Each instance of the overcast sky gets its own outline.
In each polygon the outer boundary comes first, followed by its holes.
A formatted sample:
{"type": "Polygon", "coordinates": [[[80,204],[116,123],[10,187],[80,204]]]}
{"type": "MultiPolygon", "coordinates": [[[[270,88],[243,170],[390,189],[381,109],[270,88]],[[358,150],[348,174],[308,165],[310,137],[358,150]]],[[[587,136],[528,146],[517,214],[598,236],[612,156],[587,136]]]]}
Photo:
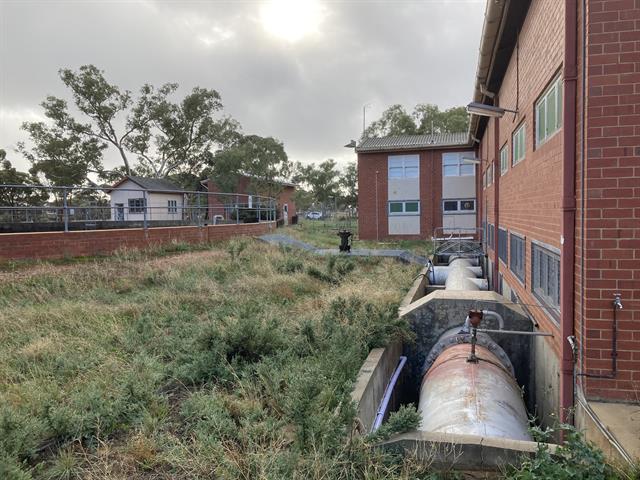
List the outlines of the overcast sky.
{"type": "Polygon", "coordinates": [[[368,0],[225,1],[99,0],[0,0],[0,148],[6,149],[15,166],[26,170],[28,164],[13,151],[17,141],[26,139],[19,124],[41,118],[40,102],[50,93],[70,100],[58,76],[57,69],[92,63],[106,72],[106,77],[124,89],[135,91],[144,83],[178,82],[183,94],[197,86],[216,89],[221,95],[226,112],[239,121],[245,133],[273,136],[283,141],[289,158],[307,163],[334,158],[342,164],[356,156],[342,145],[361,134],[363,104],[370,104],[366,119],[375,119],[390,104],[401,103],[411,110],[416,103],[434,103],[443,108],[467,104],[472,94],[485,0],[368,0]]]}

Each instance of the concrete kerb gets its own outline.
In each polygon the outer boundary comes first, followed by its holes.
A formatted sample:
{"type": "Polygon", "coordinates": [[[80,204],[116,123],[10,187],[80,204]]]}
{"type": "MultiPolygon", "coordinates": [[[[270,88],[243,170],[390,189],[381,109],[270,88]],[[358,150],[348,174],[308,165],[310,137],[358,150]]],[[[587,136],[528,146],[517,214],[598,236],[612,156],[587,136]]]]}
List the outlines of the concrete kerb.
{"type": "MultiPolygon", "coordinates": [[[[437,468],[456,470],[481,471],[498,471],[509,465],[520,465],[524,457],[531,457],[538,451],[540,444],[536,442],[477,436],[433,432],[413,431],[393,436],[379,444],[379,448],[396,453],[412,453],[423,463],[432,465],[437,468]]],[[[556,451],[557,445],[545,444],[552,456],[556,451]]]]}

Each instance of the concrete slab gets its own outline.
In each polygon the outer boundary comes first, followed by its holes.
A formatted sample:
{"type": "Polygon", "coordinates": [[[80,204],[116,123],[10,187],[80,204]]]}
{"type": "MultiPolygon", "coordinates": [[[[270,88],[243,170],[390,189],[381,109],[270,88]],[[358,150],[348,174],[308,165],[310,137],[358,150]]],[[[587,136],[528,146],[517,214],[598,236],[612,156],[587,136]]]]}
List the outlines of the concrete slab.
{"type": "Polygon", "coordinates": [[[589,405],[603,425],[618,441],[632,459],[640,459],[640,406],[625,404],[605,402],[600,402],[588,401],[589,405]]]}
{"type": "MultiPolygon", "coordinates": [[[[380,447],[394,452],[405,451],[415,452],[420,460],[430,463],[439,468],[445,468],[458,471],[484,471],[497,472],[502,471],[506,465],[519,465],[522,461],[524,456],[533,456],[538,448],[538,443],[534,442],[467,435],[463,435],[432,432],[413,431],[390,437],[387,441],[380,443],[380,447]]],[[[548,443],[549,453],[554,454],[557,446],[548,443]]]]}
{"type": "Polygon", "coordinates": [[[422,265],[426,265],[428,260],[427,258],[415,254],[406,250],[396,249],[354,249],[347,253],[342,253],[337,249],[321,249],[312,245],[282,234],[266,234],[257,238],[270,244],[290,246],[295,248],[299,248],[318,255],[340,255],[363,257],[385,257],[394,258],[405,263],[410,263],[422,265]]]}

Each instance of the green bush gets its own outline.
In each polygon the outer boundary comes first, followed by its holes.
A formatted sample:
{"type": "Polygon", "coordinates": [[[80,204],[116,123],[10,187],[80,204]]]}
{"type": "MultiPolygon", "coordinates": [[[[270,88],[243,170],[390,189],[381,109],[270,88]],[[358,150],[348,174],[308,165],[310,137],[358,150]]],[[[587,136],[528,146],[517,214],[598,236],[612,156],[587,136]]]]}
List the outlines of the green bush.
{"type": "Polygon", "coordinates": [[[578,479],[601,480],[612,480],[620,478],[605,460],[603,452],[593,444],[585,440],[582,434],[572,426],[563,424],[559,427],[564,433],[565,439],[563,443],[556,448],[555,453],[552,454],[547,443],[551,437],[553,430],[532,429],[535,439],[539,442],[536,453],[532,458],[524,457],[521,467],[511,469],[506,478],[512,480],[519,480],[552,479],[563,480],[578,479]]]}

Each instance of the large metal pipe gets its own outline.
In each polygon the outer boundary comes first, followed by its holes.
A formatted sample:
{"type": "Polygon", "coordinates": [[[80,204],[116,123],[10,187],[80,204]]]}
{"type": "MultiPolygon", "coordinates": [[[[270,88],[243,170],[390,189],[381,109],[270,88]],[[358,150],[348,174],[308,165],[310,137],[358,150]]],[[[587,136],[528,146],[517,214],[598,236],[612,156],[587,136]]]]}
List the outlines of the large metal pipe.
{"type": "Polygon", "coordinates": [[[457,258],[450,263],[448,275],[445,284],[446,290],[470,290],[475,291],[488,289],[488,284],[486,279],[478,278],[471,268],[473,267],[472,263],[469,259],[457,258]]]}
{"type": "Polygon", "coordinates": [[[481,344],[476,346],[476,355],[480,360],[476,363],[468,361],[470,345],[466,343],[451,345],[440,353],[423,378],[420,394],[419,409],[422,420],[419,429],[423,431],[505,438],[531,441],[528,431],[527,413],[522,397],[520,389],[513,376],[500,357],[481,344]]]}

